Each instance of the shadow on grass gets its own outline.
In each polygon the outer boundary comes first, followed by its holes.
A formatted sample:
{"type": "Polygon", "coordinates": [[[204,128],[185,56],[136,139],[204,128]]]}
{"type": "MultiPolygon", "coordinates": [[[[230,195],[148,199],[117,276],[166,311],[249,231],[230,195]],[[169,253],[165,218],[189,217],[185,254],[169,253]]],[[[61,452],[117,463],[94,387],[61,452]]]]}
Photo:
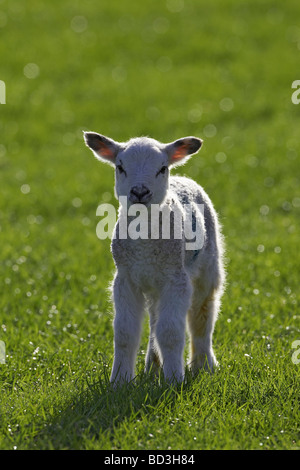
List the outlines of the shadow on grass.
{"type": "Polygon", "coordinates": [[[36,434],[34,442],[30,447],[40,449],[84,449],[87,442],[97,442],[97,447],[107,450],[112,448],[115,431],[124,421],[133,422],[145,415],[150,416],[153,412],[153,420],[160,412],[164,413],[166,408],[175,406],[178,399],[192,387],[193,380],[188,377],[184,384],[171,385],[162,380],[150,375],[142,373],[138,375],[134,382],[114,388],[110,383],[107,375],[104,371],[102,376],[97,382],[91,383],[86,382],[86,386],[74,398],[74,394],[67,406],[53,417],[49,423],[45,423],[44,429],[36,434]]]}

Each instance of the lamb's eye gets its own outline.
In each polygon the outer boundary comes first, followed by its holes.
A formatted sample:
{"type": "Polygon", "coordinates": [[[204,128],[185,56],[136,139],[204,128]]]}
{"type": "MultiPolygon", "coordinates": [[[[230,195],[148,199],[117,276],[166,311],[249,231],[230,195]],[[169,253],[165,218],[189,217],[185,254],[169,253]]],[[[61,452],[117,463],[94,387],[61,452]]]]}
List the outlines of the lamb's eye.
{"type": "Polygon", "coordinates": [[[158,174],[163,174],[163,175],[167,172],[168,168],[167,166],[163,166],[157,173],[156,176],[160,175],[158,174]]]}
{"type": "Polygon", "coordinates": [[[126,172],[122,166],[123,165],[117,165],[117,168],[120,174],[124,173],[126,176],[126,172]]]}

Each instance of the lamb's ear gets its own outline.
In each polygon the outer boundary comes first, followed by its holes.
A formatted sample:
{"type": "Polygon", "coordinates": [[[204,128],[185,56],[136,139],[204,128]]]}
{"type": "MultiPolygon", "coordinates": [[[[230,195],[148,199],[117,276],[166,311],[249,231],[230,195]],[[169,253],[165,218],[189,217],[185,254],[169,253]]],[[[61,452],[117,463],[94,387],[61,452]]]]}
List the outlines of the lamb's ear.
{"type": "Polygon", "coordinates": [[[186,137],[175,141],[175,142],[166,145],[165,149],[168,155],[169,159],[169,165],[173,166],[183,164],[187,159],[191,155],[195,153],[199,150],[202,145],[203,141],[201,139],[194,137],[186,137]]]}
{"type": "Polygon", "coordinates": [[[97,159],[104,161],[111,164],[114,164],[117,155],[121,148],[121,143],[116,142],[109,138],[94,132],[84,132],[84,139],[86,144],[93,152],[97,159]]]}

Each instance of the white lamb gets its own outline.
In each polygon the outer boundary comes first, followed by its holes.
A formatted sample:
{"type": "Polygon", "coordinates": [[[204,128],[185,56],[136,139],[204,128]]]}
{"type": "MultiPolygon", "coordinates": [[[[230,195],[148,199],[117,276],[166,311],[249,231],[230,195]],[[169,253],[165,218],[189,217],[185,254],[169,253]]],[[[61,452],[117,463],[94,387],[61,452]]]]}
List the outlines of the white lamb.
{"type": "Polygon", "coordinates": [[[125,143],[119,143],[93,132],[85,132],[85,141],[98,159],[112,164],[116,171],[115,193],[117,198],[125,199],[129,206],[136,203],[145,205],[150,214],[151,205],[156,204],[170,212],[185,213],[188,204],[193,206],[193,223],[201,227],[203,238],[202,248],[194,250],[187,249],[186,238],[181,227],[182,235],[180,239],[171,234],[175,221],[171,218],[170,238],[166,239],[160,234],[158,239],[123,239],[119,236],[121,219],[126,216],[124,207],[120,205],[119,216],[115,229],[111,247],[116,269],[113,285],[113,297],[115,309],[114,326],[114,359],[111,377],[111,381],[115,383],[130,381],[135,377],[135,363],[141,335],[143,313],[147,307],[150,315],[150,335],[146,359],[146,370],[158,371],[161,366],[165,377],[168,381],[182,381],[184,377],[184,352],[186,321],[190,337],[190,366],[193,372],[204,367],[211,371],[217,364],[212,345],[212,335],[217,317],[224,284],[223,250],[221,233],[216,213],[210,200],[204,190],[191,179],[177,176],[169,176],[169,169],[184,162],[201,148],[202,140],[194,137],[186,137],[169,144],[164,144],[146,137],[132,139],[125,143]],[[201,204],[204,209],[203,213],[197,209],[201,204]]]}

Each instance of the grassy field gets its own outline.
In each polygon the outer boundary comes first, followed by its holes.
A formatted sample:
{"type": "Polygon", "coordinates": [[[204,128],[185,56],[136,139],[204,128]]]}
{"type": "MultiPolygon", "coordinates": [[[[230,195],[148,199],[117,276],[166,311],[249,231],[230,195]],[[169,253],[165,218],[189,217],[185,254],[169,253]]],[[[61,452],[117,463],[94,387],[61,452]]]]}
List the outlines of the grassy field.
{"type": "Polygon", "coordinates": [[[6,346],[6,362],[0,365],[0,449],[299,449],[299,363],[294,341],[299,340],[299,278],[300,152],[299,139],[300,107],[291,102],[292,82],[300,78],[300,5],[298,0],[283,2],[264,0],[216,0],[209,2],[191,0],[73,1],[0,0],[0,79],[6,83],[6,104],[0,104],[0,224],[1,258],[0,339],[6,346]],[[106,289],[114,271],[108,242],[96,238],[96,209],[100,202],[113,202],[113,169],[97,162],[83,144],[82,129],[97,131],[121,141],[137,135],[149,135],[165,143],[190,134],[204,138],[203,150],[176,173],[191,176],[206,189],[220,215],[227,246],[228,283],[214,337],[214,348],[221,367],[213,376],[205,372],[175,388],[153,383],[142,373],[148,332],[145,328],[138,358],[136,384],[112,393],[108,381],[113,355],[112,307],[106,289]]]}

